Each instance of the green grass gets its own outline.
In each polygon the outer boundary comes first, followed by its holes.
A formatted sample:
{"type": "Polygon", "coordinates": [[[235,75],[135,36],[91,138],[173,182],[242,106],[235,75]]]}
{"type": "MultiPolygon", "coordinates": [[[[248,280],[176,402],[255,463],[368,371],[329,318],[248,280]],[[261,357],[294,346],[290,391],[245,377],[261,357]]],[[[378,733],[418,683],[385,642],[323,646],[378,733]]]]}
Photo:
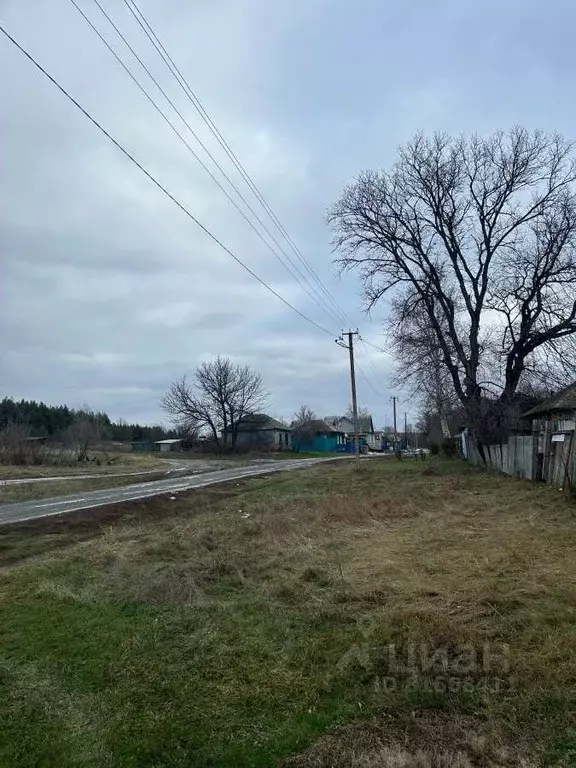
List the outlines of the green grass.
{"type": "Polygon", "coordinates": [[[355,471],[352,462],[339,462],[181,495],[176,501],[131,507],[114,525],[75,528],[54,522],[42,532],[8,528],[2,535],[0,601],[1,766],[272,766],[293,754],[292,766],[414,765],[397,762],[372,762],[375,727],[392,750],[417,712],[429,742],[444,734],[446,743],[457,744],[456,725],[487,734],[478,765],[521,765],[494,761],[495,744],[514,744],[513,756],[526,753],[534,765],[572,765],[575,752],[574,719],[576,673],[574,617],[576,583],[573,553],[576,538],[573,508],[553,489],[475,471],[458,462],[390,462],[374,460],[355,471]],[[485,642],[510,645],[511,668],[502,691],[434,692],[430,672],[423,672],[411,687],[398,674],[395,689],[385,691],[379,683],[392,675],[388,645],[393,642],[401,655],[413,644],[427,643],[430,648],[482,647],[485,642]],[[364,755],[365,763],[351,761],[351,744],[364,755]]]}

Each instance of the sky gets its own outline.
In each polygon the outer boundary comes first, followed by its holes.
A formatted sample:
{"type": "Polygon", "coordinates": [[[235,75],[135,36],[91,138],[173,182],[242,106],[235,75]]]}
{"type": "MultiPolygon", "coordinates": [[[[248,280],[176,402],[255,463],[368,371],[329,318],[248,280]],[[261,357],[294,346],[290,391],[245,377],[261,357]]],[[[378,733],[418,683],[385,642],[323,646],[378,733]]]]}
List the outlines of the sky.
{"type": "MultiPolygon", "coordinates": [[[[348,352],[333,342],[343,328],[271,253],[109,52],[69,0],[0,0],[0,23],[203,224],[264,281],[324,330],[318,329],[280,301],[228,255],[112,145],[7,39],[0,40],[0,101],[0,289],[0,394],[105,410],[111,417],[150,423],[166,421],[158,402],[171,383],[219,353],[259,370],[269,393],[268,413],[287,420],[305,402],[320,415],[344,413],[350,401],[348,352]]],[[[572,47],[576,8],[569,0],[517,0],[477,3],[448,0],[293,0],[282,5],[263,0],[139,0],[140,7],[206,109],[309,264],[360,336],[385,350],[357,343],[359,405],[369,409],[377,426],[391,423],[391,395],[400,395],[399,418],[416,419],[418,404],[393,386],[393,367],[383,333],[386,305],[363,312],[360,282],[354,274],[336,274],[326,211],[361,169],[390,167],[399,149],[416,131],[487,134],[516,125],[559,131],[573,140],[576,110],[572,94],[576,65],[572,47]]],[[[239,188],[243,183],[136,23],[123,0],[99,0],[199,137],[239,188]]],[[[223,185],[227,183],[124,46],[93,0],[76,0],[223,185]]],[[[265,223],[288,253],[295,256],[269,219],[265,223]]],[[[244,185],[242,191],[255,211],[259,204],[244,185]]]]}

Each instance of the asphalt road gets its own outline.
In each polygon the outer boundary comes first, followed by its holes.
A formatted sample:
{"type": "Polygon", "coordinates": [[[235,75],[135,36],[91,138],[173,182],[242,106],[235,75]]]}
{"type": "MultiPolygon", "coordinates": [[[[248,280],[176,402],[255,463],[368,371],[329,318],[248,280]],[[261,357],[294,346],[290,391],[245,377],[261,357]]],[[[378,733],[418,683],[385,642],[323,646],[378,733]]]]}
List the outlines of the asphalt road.
{"type": "Polygon", "coordinates": [[[229,481],[281,471],[300,469],[318,463],[335,459],[318,458],[308,459],[284,460],[254,466],[234,467],[181,478],[174,477],[158,481],[139,483],[112,489],[82,492],[58,498],[27,501],[0,505],[0,525],[25,521],[114,504],[183,491],[229,481]]]}

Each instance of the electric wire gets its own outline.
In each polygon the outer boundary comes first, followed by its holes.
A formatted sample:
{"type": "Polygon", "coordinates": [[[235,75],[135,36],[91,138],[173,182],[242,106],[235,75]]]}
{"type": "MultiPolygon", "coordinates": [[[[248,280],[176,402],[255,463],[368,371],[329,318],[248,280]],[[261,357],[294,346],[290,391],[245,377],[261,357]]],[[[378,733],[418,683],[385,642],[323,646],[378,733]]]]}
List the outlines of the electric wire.
{"type": "Polygon", "coordinates": [[[259,238],[292,277],[305,291],[312,300],[316,304],[330,317],[331,321],[340,322],[340,318],[330,308],[326,301],[310,283],[293,259],[282,247],[247,201],[203,142],[130,43],[102,6],[97,0],[92,0],[114,29],[123,42],[205,152],[268,236],[292,266],[293,272],[283,259],[266,239],[228,191],[216,177],[154,100],[101,32],[85,13],[75,0],[69,0],[74,7],[147,99],[210,177],[244,219],[259,238]]]}
{"type": "Polygon", "coordinates": [[[93,125],[161,191],[184,213],[214,242],[218,245],[235,261],[241,266],[255,279],[284,304],[299,315],[303,319],[328,335],[333,336],[333,332],[328,330],[300,311],[264,280],[262,279],[190,212],[188,208],[171,193],[116,139],[34,58],[1,24],[0,32],[67,98],[93,125]]]}
{"type": "Polygon", "coordinates": [[[202,104],[200,100],[143,13],[134,0],[124,0],[124,3],[138,24],[180,86],[216,139],[241,176],[288,243],[305,269],[321,290],[339,315],[344,324],[353,325],[317,275],[276,215],[258,188],[250,175],[228,143],[202,104]]]}

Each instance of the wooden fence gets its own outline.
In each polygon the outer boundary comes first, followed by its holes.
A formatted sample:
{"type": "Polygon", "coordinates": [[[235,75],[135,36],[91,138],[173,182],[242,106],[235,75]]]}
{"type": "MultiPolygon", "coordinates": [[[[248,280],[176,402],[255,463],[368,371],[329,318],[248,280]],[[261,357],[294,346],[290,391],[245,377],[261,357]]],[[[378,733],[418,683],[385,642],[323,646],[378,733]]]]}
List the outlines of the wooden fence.
{"type": "Polygon", "coordinates": [[[541,480],[555,485],[560,488],[576,488],[576,440],[574,432],[554,434],[546,432],[542,434],[535,433],[531,435],[514,435],[509,437],[500,444],[492,445],[484,448],[486,461],[484,462],[478,449],[468,434],[462,434],[462,455],[474,464],[485,465],[514,477],[535,480],[541,480]]]}

